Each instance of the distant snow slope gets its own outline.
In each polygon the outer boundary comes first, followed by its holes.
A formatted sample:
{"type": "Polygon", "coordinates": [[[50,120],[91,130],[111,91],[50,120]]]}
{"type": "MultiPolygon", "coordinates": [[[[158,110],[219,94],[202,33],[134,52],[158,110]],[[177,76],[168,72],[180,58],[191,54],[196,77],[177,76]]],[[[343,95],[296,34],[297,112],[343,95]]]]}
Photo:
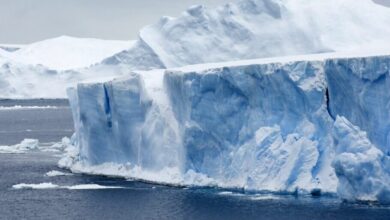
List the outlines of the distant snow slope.
{"type": "Polygon", "coordinates": [[[9,56],[9,52],[1,48],[0,49],[0,59],[4,59],[9,56]]]}
{"type": "Polygon", "coordinates": [[[9,52],[13,52],[18,50],[23,47],[24,47],[24,45],[8,44],[0,44],[0,49],[2,49],[9,52]]]}
{"type": "Polygon", "coordinates": [[[86,67],[99,62],[106,58],[131,47],[133,43],[132,41],[118,41],[82,38],[77,38],[66,36],[62,36],[60,37],[46,40],[28,45],[14,52],[9,54],[10,58],[17,62],[25,64],[37,65],[39,64],[54,70],[65,70],[86,67]]]}
{"type": "Polygon", "coordinates": [[[385,46],[390,47],[388,39],[390,32],[390,9],[376,4],[369,0],[329,0],[325,1],[319,0],[243,0],[236,3],[227,4],[216,9],[208,9],[202,6],[193,6],[177,18],[164,17],[156,24],[147,27],[141,30],[140,37],[157,55],[166,67],[173,67],[201,63],[278,56],[336,51],[345,51],[362,47],[371,48],[381,48],[385,46]]]}

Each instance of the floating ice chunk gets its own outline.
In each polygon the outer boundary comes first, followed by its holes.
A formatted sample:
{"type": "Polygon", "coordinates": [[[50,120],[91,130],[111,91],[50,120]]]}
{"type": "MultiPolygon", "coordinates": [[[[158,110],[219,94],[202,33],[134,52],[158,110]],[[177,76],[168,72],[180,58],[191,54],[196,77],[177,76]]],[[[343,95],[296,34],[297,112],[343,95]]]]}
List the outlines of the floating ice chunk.
{"type": "Polygon", "coordinates": [[[115,186],[105,186],[97,184],[84,184],[69,186],[62,186],[55,184],[49,182],[49,183],[29,184],[21,183],[23,184],[17,184],[12,186],[13,189],[37,189],[41,190],[46,189],[59,189],[78,190],[89,190],[108,189],[121,189],[125,187],[115,186]]]}
{"type": "Polygon", "coordinates": [[[125,187],[113,186],[104,186],[96,184],[80,184],[82,185],[77,185],[66,187],[64,188],[71,190],[90,190],[107,189],[121,189],[125,187]]]}
{"type": "Polygon", "coordinates": [[[0,110],[3,111],[19,110],[23,110],[40,109],[53,109],[66,108],[68,107],[51,106],[26,106],[17,105],[13,106],[0,106],[0,110]]]}
{"type": "Polygon", "coordinates": [[[30,184],[20,183],[22,184],[17,184],[12,186],[12,188],[17,189],[53,189],[60,188],[60,186],[52,183],[46,183],[34,184],[30,184]]]}
{"type": "Polygon", "coordinates": [[[62,176],[69,176],[74,174],[71,173],[65,173],[60,171],[54,170],[47,172],[45,175],[49,177],[62,176]]]}
{"type": "Polygon", "coordinates": [[[8,153],[12,154],[23,153],[34,150],[38,150],[39,145],[39,141],[35,139],[25,139],[19,144],[18,144],[10,146],[0,146],[0,153],[8,153]]]}
{"type": "Polygon", "coordinates": [[[366,132],[361,131],[359,127],[355,126],[344,117],[337,117],[334,127],[334,133],[337,155],[333,163],[337,176],[339,180],[338,193],[340,197],[346,200],[353,201],[357,200],[364,201],[377,201],[385,203],[390,201],[390,157],[386,155],[379,149],[371,143],[367,136],[366,132]]]}

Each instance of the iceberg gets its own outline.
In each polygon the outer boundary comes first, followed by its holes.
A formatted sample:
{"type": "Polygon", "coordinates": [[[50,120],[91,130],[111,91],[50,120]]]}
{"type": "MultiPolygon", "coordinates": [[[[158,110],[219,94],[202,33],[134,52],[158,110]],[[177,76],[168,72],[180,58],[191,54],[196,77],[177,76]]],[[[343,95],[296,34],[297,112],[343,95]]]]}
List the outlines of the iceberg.
{"type": "Polygon", "coordinates": [[[95,82],[82,83],[68,90],[76,130],[71,158],[64,159],[60,166],[69,168],[73,171],[118,176],[175,185],[215,186],[256,191],[300,193],[320,192],[337,194],[347,200],[368,200],[389,201],[388,159],[390,127],[390,98],[388,94],[390,71],[390,56],[385,52],[359,55],[338,53],[251,60],[224,63],[204,64],[164,70],[135,71],[128,76],[105,82],[95,82]]]}

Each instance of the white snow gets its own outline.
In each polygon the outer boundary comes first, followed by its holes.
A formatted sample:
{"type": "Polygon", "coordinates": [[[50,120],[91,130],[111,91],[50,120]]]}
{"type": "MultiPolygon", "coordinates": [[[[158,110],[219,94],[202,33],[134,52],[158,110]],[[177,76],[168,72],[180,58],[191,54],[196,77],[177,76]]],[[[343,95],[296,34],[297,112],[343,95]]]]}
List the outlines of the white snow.
{"type": "Polygon", "coordinates": [[[20,49],[24,47],[26,45],[20,44],[0,44],[0,50],[3,50],[9,52],[13,52],[20,49]]]}
{"type": "Polygon", "coordinates": [[[156,24],[148,26],[141,30],[140,37],[158,56],[166,67],[174,67],[192,64],[270,57],[336,51],[340,52],[361,49],[371,49],[390,48],[388,37],[390,33],[390,27],[386,24],[390,22],[390,9],[376,4],[369,0],[361,0],[357,1],[349,0],[313,0],[309,1],[303,0],[242,0],[213,9],[208,9],[202,6],[191,7],[178,18],[172,18],[164,17],[156,24]]]}
{"type": "Polygon", "coordinates": [[[31,65],[42,65],[50,69],[57,70],[66,70],[86,67],[98,63],[104,59],[129,48],[135,43],[132,41],[122,41],[104,40],[88,38],[78,38],[67,36],[63,36],[46,40],[27,45],[16,51],[8,54],[8,58],[12,59],[15,62],[31,65]]]}

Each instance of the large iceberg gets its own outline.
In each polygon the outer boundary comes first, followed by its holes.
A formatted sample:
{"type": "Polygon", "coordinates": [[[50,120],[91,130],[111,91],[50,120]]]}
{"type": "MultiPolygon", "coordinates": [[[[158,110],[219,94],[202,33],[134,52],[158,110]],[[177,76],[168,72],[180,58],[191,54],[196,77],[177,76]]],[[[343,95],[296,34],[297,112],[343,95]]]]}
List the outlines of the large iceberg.
{"type": "Polygon", "coordinates": [[[390,98],[389,94],[390,56],[366,54],[360,56],[347,54],[322,54],[316,55],[241,61],[235,62],[198,65],[166,70],[136,71],[126,77],[106,82],[82,83],[68,91],[74,117],[76,133],[74,141],[79,154],[73,154],[71,160],[61,164],[77,172],[84,172],[116,175],[170,184],[189,185],[209,185],[258,191],[301,193],[319,192],[336,193],[346,200],[373,200],[388,201],[389,183],[388,155],[390,144],[390,98]]]}

